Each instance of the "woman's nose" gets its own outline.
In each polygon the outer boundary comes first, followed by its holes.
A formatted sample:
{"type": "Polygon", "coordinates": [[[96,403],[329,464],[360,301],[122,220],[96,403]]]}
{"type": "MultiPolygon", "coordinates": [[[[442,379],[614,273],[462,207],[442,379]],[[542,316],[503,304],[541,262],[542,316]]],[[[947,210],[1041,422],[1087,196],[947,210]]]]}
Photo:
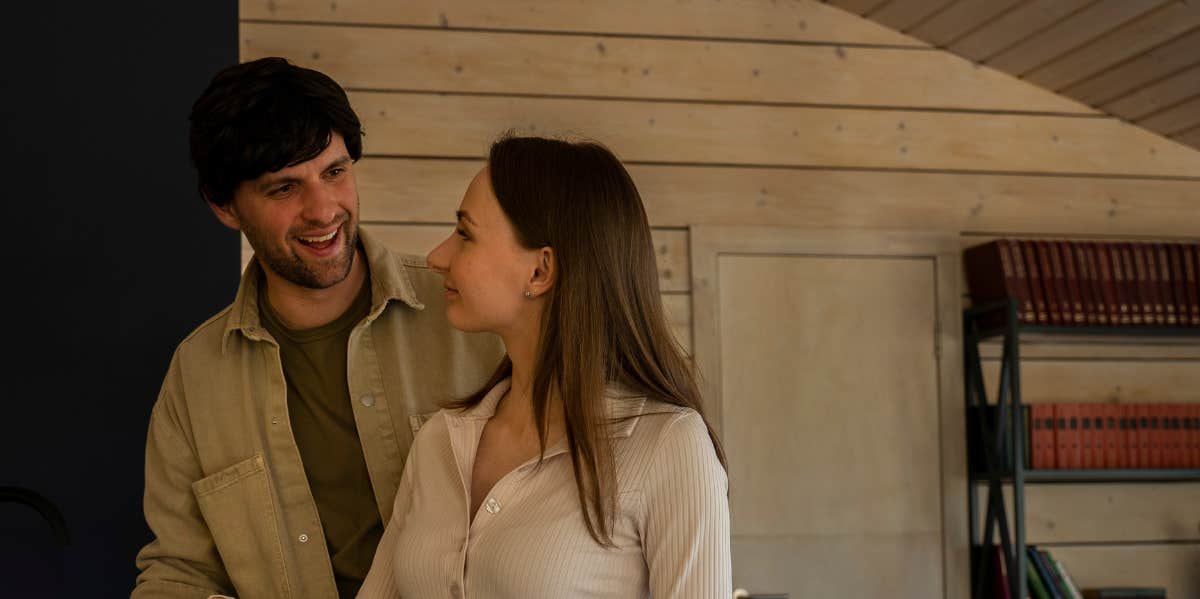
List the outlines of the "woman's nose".
{"type": "Polygon", "coordinates": [[[453,233],[427,254],[426,258],[428,266],[434,271],[444,275],[448,271],[451,251],[450,245],[454,237],[453,233]]]}

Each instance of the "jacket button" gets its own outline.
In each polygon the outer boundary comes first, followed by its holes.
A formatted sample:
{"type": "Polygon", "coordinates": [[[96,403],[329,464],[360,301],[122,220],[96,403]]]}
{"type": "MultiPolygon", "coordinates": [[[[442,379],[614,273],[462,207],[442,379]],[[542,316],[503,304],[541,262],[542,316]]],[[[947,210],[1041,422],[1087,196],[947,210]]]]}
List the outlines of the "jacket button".
{"type": "Polygon", "coordinates": [[[308,535],[306,534],[300,534],[298,538],[299,542],[303,543],[307,543],[309,539],[308,535]]]}
{"type": "Polygon", "coordinates": [[[371,394],[364,394],[360,399],[361,404],[366,407],[370,407],[374,406],[375,402],[374,396],[371,394]]]}
{"type": "Polygon", "coordinates": [[[488,513],[494,515],[501,511],[501,506],[500,502],[494,498],[488,498],[485,503],[485,508],[488,513]]]}

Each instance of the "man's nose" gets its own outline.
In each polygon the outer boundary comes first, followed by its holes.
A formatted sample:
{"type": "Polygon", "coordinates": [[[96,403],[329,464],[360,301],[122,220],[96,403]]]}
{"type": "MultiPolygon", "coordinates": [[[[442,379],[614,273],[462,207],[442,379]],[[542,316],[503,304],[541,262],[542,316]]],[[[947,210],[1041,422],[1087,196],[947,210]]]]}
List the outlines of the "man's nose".
{"type": "Polygon", "coordinates": [[[322,186],[318,185],[305,194],[302,214],[302,218],[307,222],[323,225],[333,223],[341,211],[336,197],[333,193],[322,186]]]}

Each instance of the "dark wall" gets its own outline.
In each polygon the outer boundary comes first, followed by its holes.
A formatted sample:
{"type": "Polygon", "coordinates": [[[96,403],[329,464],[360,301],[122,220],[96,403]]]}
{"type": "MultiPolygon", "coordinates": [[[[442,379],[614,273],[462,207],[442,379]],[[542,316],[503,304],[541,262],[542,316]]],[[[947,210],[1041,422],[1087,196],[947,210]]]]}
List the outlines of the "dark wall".
{"type": "Polygon", "coordinates": [[[11,502],[0,502],[0,593],[9,596],[127,597],[135,578],[134,555],[150,536],[141,513],[146,422],[173,349],[186,334],[231,300],[239,277],[239,237],[218,224],[199,199],[187,154],[187,113],[213,72],[237,60],[237,0],[131,0],[122,2],[11,3],[6,9],[0,103],[4,245],[3,276],[7,319],[0,432],[0,485],[31,488],[59,506],[72,539],[58,563],[49,527],[32,510],[11,502]]]}

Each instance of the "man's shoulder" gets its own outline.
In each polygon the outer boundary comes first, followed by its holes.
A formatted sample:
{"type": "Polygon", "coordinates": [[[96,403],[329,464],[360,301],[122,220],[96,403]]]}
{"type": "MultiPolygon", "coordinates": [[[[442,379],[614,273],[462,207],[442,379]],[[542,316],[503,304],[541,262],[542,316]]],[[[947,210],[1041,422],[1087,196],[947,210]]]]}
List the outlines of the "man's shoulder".
{"type": "Polygon", "coordinates": [[[203,322],[190,332],[178,345],[176,353],[182,355],[191,354],[197,352],[219,352],[224,339],[228,324],[234,305],[230,304],[203,322]]]}

